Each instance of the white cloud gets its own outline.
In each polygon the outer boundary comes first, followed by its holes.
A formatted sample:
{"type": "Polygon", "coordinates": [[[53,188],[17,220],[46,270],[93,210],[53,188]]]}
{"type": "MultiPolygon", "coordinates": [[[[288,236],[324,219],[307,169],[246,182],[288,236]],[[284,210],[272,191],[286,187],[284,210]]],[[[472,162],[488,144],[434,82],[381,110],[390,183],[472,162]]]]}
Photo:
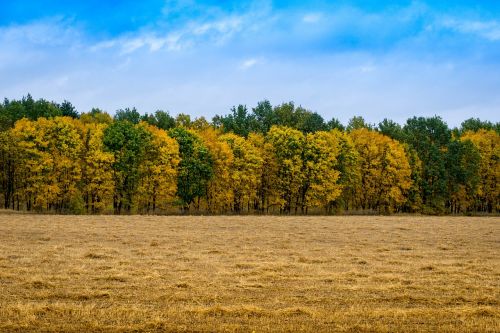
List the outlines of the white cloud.
{"type": "Polygon", "coordinates": [[[235,34],[241,30],[243,25],[243,17],[233,16],[207,22],[191,22],[176,30],[172,31],[161,32],[160,29],[141,31],[135,34],[127,35],[108,40],[101,41],[89,47],[93,51],[97,51],[103,49],[118,48],[121,54],[129,54],[143,48],[147,48],[152,52],[165,49],[169,51],[180,51],[192,45],[203,43],[211,43],[222,44],[235,34]]]}
{"type": "MultiPolygon", "coordinates": [[[[397,27],[406,27],[420,12],[414,9],[403,16],[398,8],[387,15],[340,8],[331,12],[292,13],[296,19],[290,27],[290,13],[250,11],[238,15],[217,13],[209,19],[205,17],[196,21],[186,20],[173,27],[159,23],[108,40],[96,40],[62,20],[36,22],[23,26],[0,28],[0,79],[0,90],[5,97],[18,98],[30,91],[34,96],[61,101],[68,98],[83,112],[97,105],[111,112],[119,108],[136,106],[141,112],[151,112],[158,108],[208,117],[227,112],[231,106],[242,103],[252,106],[266,97],[274,104],[291,100],[320,113],[326,118],[336,117],[345,122],[352,116],[361,114],[370,122],[377,122],[386,117],[402,122],[412,115],[442,115],[453,125],[472,115],[496,121],[500,100],[497,93],[500,88],[499,61],[487,63],[465,54],[434,55],[434,45],[428,45],[425,38],[420,39],[421,45],[412,44],[413,35],[400,37],[397,27]],[[309,41],[328,44],[344,34],[358,36],[367,40],[374,36],[383,36],[381,44],[388,40],[388,47],[356,50],[328,46],[318,51],[309,41]],[[405,44],[400,48],[392,46],[392,39],[405,39],[405,44]],[[303,30],[305,23],[322,23],[303,30]],[[394,24],[396,17],[403,17],[394,24]]],[[[437,16],[428,15],[421,26],[432,26],[432,30],[418,32],[423,35],[437,30],[450,29],[495,41],[500,39],[498,21],[437,20],[437,16]]]]}
{"type": "Polygon", "coordinates": [[[316,23],[320,21],[322,17],[323,16],[319,13],[308,13],[302,17],[302,21],[306,23],[316,23]]]}
{"type": "Polygon", "coordinates": [[[377,67],[369,64],[370,65],[365,65],[358,67],[358,68],[361,73],[370,73],[376,71],[377,67]]]}
{"type": "Polygon", "coordinates": [[[17,43],[28,43],[32,45],[51,46],[55,46],[64,45],[73,40],[79,39],[81,35],[79,31],[71,26],[69,23],[61,19],[55,18],[57,19],[51,19],[33,22],[23,25],[13,25],[0,28],[0,37],[4,42],[17,43]]]}
{"type": "Polygon", "coordinates": [[[446,18],[441,23],[443,27],[462,33],[470,34],[474,34],[491,41],[500,41],[500,22],[496,21],[483,21],[461,20],[456,19],[452,18],[446,18]]]}
{"type": "Polygon", "coordinates": [[[257,59],[253,58],[249,59],[248,59],[244,61],[243,61],[240,67],[240,68],[245,70],[250,68],[256,65],[259,61],[257,59]]]}

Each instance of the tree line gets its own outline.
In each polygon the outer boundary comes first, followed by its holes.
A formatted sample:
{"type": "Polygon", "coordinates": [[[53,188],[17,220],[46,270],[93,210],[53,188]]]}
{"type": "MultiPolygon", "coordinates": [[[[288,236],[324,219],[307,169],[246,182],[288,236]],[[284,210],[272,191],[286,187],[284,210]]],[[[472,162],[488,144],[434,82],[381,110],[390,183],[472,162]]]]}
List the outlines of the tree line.
{"type": "Polygon", "coordinates": [[[318,114],[290,102],[275,106],[265,100],[249,111],[243,104],[232,108],[229,114],[215,116],[210,122],[202,117],[194,119],[184,113],[174,117],[164,111],[141,114],[134,108],[117,110],[113,116],[97,108],[80,114],[68,100],[60,104],[42,99],[35,100],[29,95],[19,100],[5,100],[0,106],[0,195],[5,208],[27,211],[88,214],[159,214],[182,213],[233,214],[290,214],[389,213],[459,214],[478,213],[498,213],[500,206],[500,144],[500,124],[472,118],[463,122],[459,128],[450,128],[439,116],[409,118],[403,126],[386,118],[377,125],[366,123],[362,117],[353,117],[346,126],[336,119],[326,121],[318,114]]]}

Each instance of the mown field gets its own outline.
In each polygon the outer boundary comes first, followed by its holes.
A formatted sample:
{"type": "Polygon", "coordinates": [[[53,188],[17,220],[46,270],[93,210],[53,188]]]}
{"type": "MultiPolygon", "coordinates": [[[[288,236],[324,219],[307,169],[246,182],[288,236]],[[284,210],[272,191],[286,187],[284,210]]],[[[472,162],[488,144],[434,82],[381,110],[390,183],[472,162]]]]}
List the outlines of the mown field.
{"type": "Polygon", "coordinates": [[[229,331],[244,332],[288,331],[331,332],[500,332],[500,218],[439,217],[235,217],[65,216],[0,214],[0,332],[53,331],[78,332],[176,331],[197,332],[229,331]]]}

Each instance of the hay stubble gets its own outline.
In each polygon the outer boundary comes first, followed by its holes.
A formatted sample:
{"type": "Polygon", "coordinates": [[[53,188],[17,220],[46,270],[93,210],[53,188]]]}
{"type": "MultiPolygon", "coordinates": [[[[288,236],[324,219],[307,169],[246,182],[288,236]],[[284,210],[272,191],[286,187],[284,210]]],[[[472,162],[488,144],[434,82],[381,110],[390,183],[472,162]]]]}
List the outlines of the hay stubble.
{"type": "Polygon", "coordinates": [[[420,332],[443,331],[500,332],[500,218],[430,217],[246,217],[58,216],[13,214],[0,216],[0,331],[110,331],[258,331],[420,332]]]}

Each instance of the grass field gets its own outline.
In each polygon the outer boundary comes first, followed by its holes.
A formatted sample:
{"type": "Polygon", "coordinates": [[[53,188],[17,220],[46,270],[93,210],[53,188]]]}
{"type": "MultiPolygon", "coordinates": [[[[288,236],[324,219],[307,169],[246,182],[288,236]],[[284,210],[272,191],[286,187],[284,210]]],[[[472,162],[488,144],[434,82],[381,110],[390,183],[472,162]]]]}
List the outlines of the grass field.
{"type": "Polygon", "coordinates": [[[50,331],[82,332],[169,331],[215,331],[402,332],[500,332],[500,218],[434,217],[197,217],[100,216],[95,217],[32,215],[0,215],[0,332],[50,331]]]}

